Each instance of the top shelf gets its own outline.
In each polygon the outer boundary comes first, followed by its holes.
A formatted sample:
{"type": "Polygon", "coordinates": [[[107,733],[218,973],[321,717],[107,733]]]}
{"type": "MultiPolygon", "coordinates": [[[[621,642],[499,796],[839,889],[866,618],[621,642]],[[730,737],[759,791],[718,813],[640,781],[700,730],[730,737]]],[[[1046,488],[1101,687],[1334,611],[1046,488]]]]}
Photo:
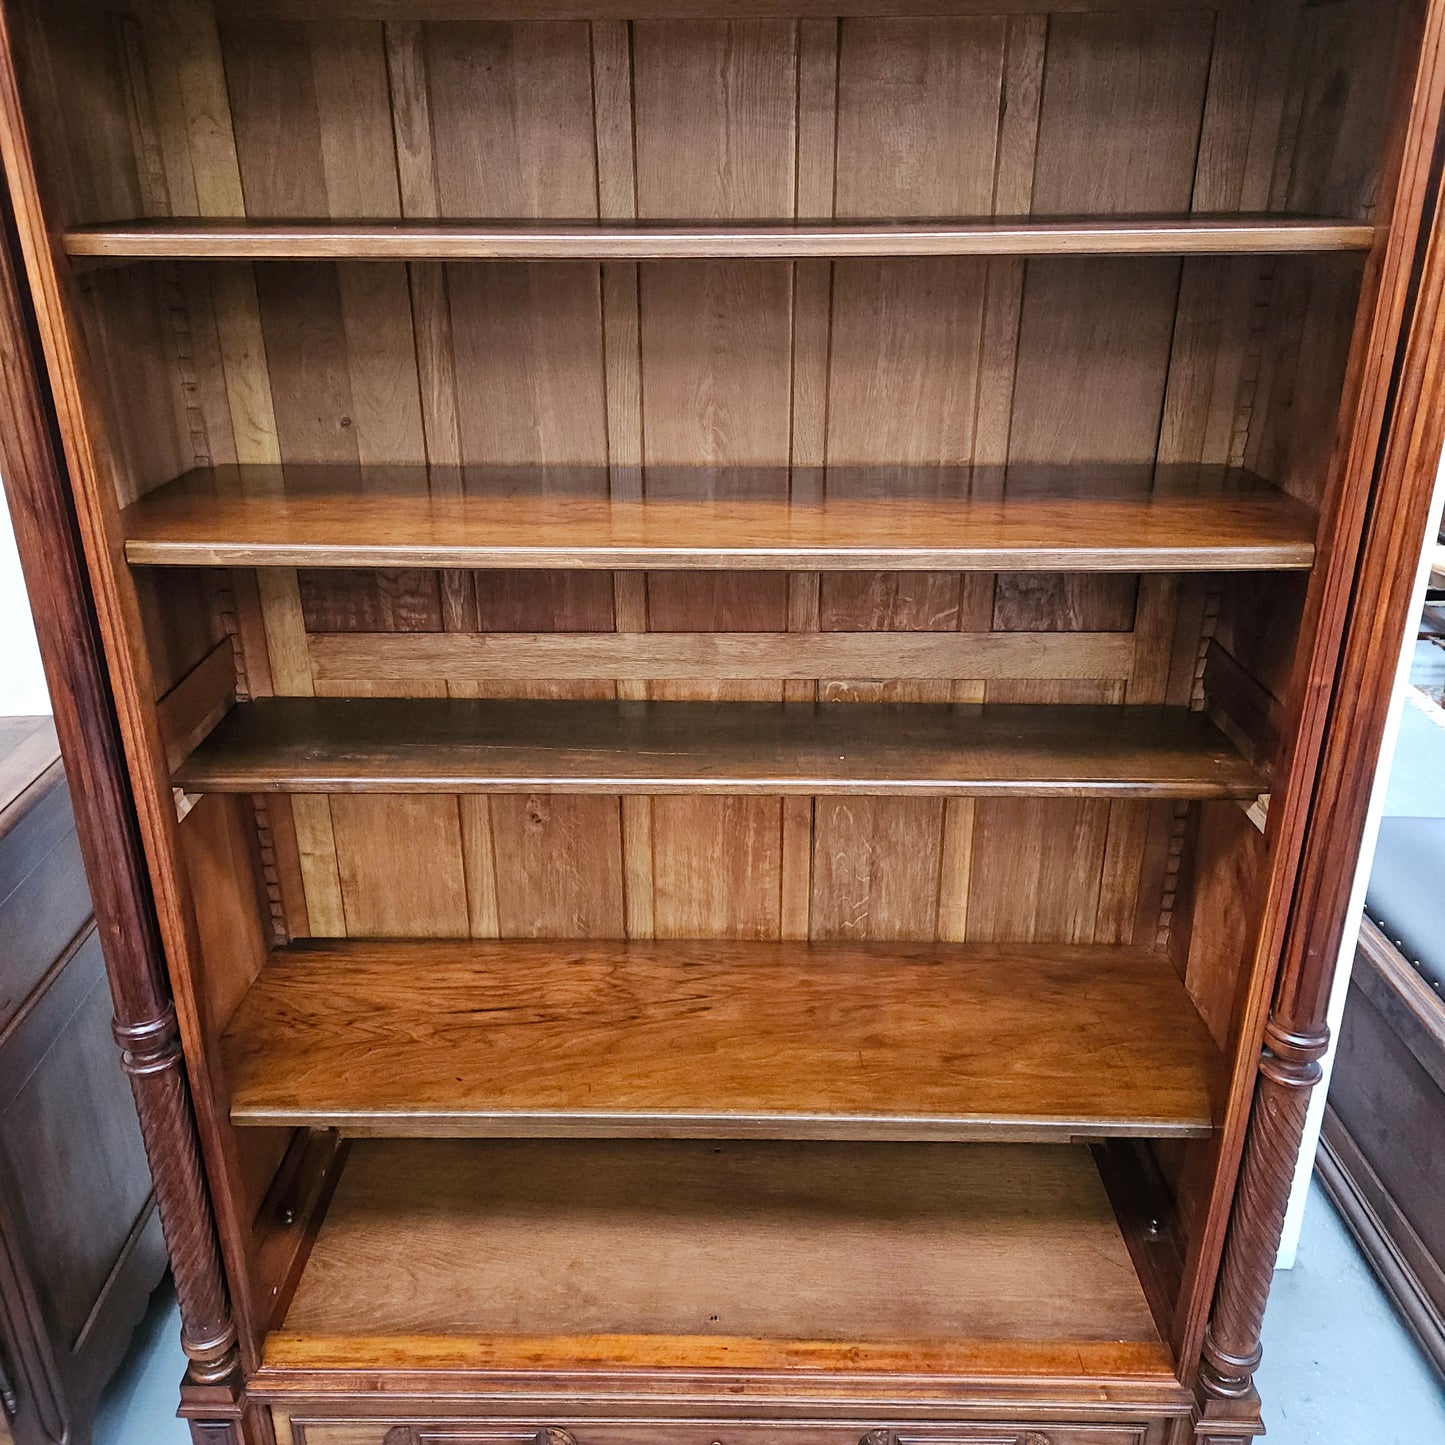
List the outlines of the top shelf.
{"type": "Polygon", "coordinates": [[[142,220],[71,230],[64,235],[65,248],[72,257],[138,260],[155,259],[525,261],[600,259],[779,259],[825,257],[1267,254],[1365,251],[1375,243],[1376,227],[1348,220],[1254,215],[1051,220],[1015,219],[717,223],[470,221],[355,222],[256,220],[142,220]]]}

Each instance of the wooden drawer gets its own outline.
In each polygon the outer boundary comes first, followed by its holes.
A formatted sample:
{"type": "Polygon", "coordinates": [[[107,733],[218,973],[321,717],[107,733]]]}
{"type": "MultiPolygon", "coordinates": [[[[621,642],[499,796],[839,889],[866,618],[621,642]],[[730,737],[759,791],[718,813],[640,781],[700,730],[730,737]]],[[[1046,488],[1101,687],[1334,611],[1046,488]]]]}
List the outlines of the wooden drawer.
{"type": "MultiPolygon", "coordinates": [[[[827,1422],[696,1421],[595,1421],[560,1427],[513,1421],[454,1418],[398,1423],[393,1420],[345,1420],[296,1412],[289,1418],[291,1445],[1152,1445],[1148,1424],[1021,1424],[998,1422],[910,1425],[894,1428],[827,1422]]],[[[278,1439],[286,1442],[285,1420],[278,1420],[278,1439]]]]}
{"type": "Polygon", "coordinates": [[[19,818],[0,826],[0,1012],[0,1028],[8,1024],[50,968],[88,923],[92,909],[67,786],[61,777],[19,818]]]}

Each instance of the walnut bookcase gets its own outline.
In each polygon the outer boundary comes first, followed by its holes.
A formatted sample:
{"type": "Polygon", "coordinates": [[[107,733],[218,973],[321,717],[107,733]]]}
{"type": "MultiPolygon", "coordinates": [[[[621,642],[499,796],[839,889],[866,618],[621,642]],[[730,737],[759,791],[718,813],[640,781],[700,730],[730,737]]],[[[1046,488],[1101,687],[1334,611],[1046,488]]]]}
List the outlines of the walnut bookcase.
{"type": "Polygon", "coordinates": [[[190,1370],[180,1400],[202,1445],[1179,1445],[1254,1436],[1259,1323],[1322,1023],[1334,943],[1439,443],[1440,263],[1433,242],[1445,2],[1413,0],[3,0],[0,109],[7,200],[3,462],[52,676],[131,1071],[176,1269],[190,1370]]]}

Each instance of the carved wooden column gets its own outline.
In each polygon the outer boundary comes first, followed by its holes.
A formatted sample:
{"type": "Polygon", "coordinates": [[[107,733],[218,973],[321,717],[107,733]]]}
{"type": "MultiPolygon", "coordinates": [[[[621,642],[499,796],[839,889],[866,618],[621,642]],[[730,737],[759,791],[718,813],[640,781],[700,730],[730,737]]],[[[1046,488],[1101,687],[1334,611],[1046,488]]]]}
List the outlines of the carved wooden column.
{"type": "Polygon", "coordinates": [[[1205,1339],[1201,1383],[1206,1394],[1221,1401],[1245,1401],[1253,1398],[1253,1374],[1261,1359],[1260,1333],[1305,1122],[1310,1090],[1321,1079],[1320,1059],[1327,1048],[1328,1034],[1322,1023],[1317,1029],[1293,1031],[1272,1018],[1267,1028],[1249,1134],[1212,1316],[1205,1339]]]}
{"type": "Polygon", "coordinates": [[[1375,780],[1402,640],[1410,624],[1420,559],[1434,519],[1431,506],[1445,425],[1445,226],[1439,213],[1442,142],[1432,113],[1414,164],[1427,174],[1423,207],[1426,225],[1413,265],[1394,283],[1405,289],[1404,325],[1390,376],[1394,392],[1391,421],[1372,466],[1370,508],[1358,564],[1342,584],[1350,597],[1338,665],[1331,676],[1308,678],[1309,690],[1329,694],[1328,717],[1278,975],[1262,1053],[1250,1127],[1200,1369],[1203,1417],[1197,1428],[1200,1445],[1219,1445],[1251,1438],[1259,1429],[1253,1374],[1261,1358],[1260,1332],[1310,1097],[1328,1041],[1327,1010],[1357,863],[1357,849],[1375,780]]]}
{"type": "Polygon", "coordinates": [[[160,941],[127,781],[127,774],[48,392],[44,387],[28,292],[16,268],[17,249],[9,191],[0,192],[5,244],[0,247],[0,470],[5,477],[21,560],[31,597],[115,1007],[115,1032],[133,1091],[176,1285],[190,1378],[203,1386],[239,1378],[236,1339],[160,941]]]}

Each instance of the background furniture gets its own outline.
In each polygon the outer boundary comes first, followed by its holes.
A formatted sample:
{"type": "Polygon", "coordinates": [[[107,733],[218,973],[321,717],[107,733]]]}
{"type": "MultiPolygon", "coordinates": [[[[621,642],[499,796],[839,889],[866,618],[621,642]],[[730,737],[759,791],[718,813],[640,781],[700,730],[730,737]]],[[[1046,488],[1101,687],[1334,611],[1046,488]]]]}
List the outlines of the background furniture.
{"type": "Polygon", "coordinates": [[[203,1442],[905,1442],[1137,1445],[1249,1439],[1260,1427],[1251,1376],[1291,1165],[1321,1051],[1329,970],[1404,611],[1399,554],[1419,547],[1440,438],[1441,256],[1433,237],[1445,6],[1432,3],[982,3],[673,5],[468,0],[8,0],[0,56],[0,129],[16,245],[7,272],[6,467],[74,768],[126,1055],[152,1156],[192,1363],[182,1405],[203,1442]]]}
{"type": "Polygon", "coordinates": [[[1445,1128],[1445,985],[1445,915],[1441,909],[1440,880],[1445,863],[1445,819],[1387,818],[1382,824],[1354,967],[1318,1159],[1321,1175],[1369,1259],[1428,1354],[1445,1373],[1445,1182],[1438,1143],[1445,1128]]]}
{"type": "Polygon", "coordinates": [[[89,1440],[91,1412],[166,1266],[160,1225],[132,1100],[117,1065],[110,1029],[111,1000],[53,725],[48,718],[0,718],[0,1370],[4,1419],[18,1445],[89,1440]]]}

